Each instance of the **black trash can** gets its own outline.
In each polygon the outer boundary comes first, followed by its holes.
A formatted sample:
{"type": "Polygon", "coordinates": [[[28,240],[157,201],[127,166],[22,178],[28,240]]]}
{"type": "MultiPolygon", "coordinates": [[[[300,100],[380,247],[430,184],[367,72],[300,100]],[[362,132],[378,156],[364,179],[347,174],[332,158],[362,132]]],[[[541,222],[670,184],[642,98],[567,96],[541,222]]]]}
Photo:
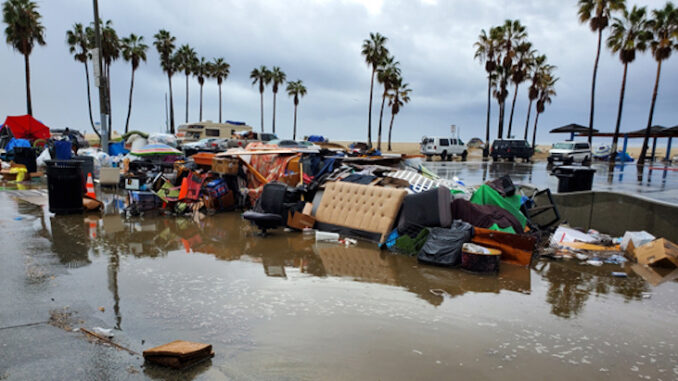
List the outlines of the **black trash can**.
{"type": "Polygon", "coordinates": [[[86,183],[88,174],[91,173],[94,180],[95,176],[94,167],[94,158],[90,156],[73,156],[71,160],[76,160],[82,162],[81,167],[84,180],[86,183]]]}
{"type": "Polygon", "coordinates": [[[37,171],[36,156],[35,150],[31,147],[14,147],[14,163],[25,165],[28,173],[32,173],[37,171]]]}
{"type": "Polygon", "coordinates": [[[83,162],[75,160],[46,160],[47,168],[47,179],[49,208],[50,212],[57,214],[74,214],[83,212],[83,190],[84,186],[81,166],[83,162]]]}
{"type": "Polygon", "coordinates": [[[593,177],[596,169],[584,166],[558,166],[553,169],[552,174],[557,177],[559,181],[558,188],[558,193],[564,193],[580,191],[590,191],[592,188],[593,177]]]}

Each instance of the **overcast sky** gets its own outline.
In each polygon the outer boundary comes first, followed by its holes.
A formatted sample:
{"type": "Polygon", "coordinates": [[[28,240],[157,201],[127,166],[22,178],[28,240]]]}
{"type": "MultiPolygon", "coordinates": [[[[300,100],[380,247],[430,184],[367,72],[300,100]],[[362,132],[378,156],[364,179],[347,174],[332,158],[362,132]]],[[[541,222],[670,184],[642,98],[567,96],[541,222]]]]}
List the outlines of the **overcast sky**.
{"type": "MultiPolygon", "coordinates": [[[[299,104],[298,125],[299,135],[322,134],[334,140],[366,140],[370,72],[360,53],[361,42],[372,32],[380,32],[389,38],[387,46],[401,64],[403,76],[413,90],[410,101],[395,118],[394,141],[418,141],[422,135],[439,135],[448,132],[451,124],[459,126],[465,139],[475,136],[484,138],[486,103],[486,76],[481,64],[473,60],[473,45],[481,29],[500,24],[507,18],[518,18],[528,29],[529,41],[557,67],[557,96],[540,118],[537,143],[565,137],[547,134],[549,129],[573,122],[587,125],[596,36],[577,20],[576,1],[536,0],[300,0],[296,1],[158,0],[98,0],[102,19],[111,19],[120,37],[133,33],[143,35],[149,47],[147,63],[142,63],[136,74],[131,129],[161,133],[165,123],[164,98],[168,85],[151,38],[160,29],[168,29],[177,39],[177,45],[188,43],[205,58],[222,57],[231,64],[231,74],[223,85],[223,111],[225,119],[244,121],[259,130],[259,89],[251,85],[248,72],[259,65],[280,66],[290,80],[302,79],[309,92],[299,104]]],[[[37,1],[46,29],[47,47],[36,47],[31,57],[32,86],[34,115],[51,127],[68,127],[89,131],[84,66],[74,61],[65,44],[65,32],[76,22],[87,24],[93,19],[92,0],[37,1]]],[[[656,64],[647,53],[630,65],[622,127],[622,132],[643,128],[647,122],[656,64]]],[[[26,113],[23,57],[5,44],[0,49],[0,117],[26,113]]],[[[607,49],[601,55],[598,77],[595,128],[613,132],[623,66],[607,49]]],[[[678,54],[674,54],[664,65],[653,124],[672,126],[678,124],[678,54]]],[[[118,131],[124,130],[130,81],[130,65],[121,60],[112,65],[113,128],[118,131]]],[[[280,137],[292,137],[293,102],[283,91],[278,92],[277,127],[280,137]]],[[[218,120],[218,89],[214,80],[205,84],[203,119],[218,120]]],[[[173,79],[176,124],[185,119],[185,78],[182,73],[173,79]]],[[[528,105],[526,83],[519,90],[513,129],[522,137],[528,105]]],[[[197,80],[190,78],[190,121],[198,120],[199,90],[197,80]]],[[[271,130],[272,91],[265,92],[265,129],[271,130]]],[[[376,136],[381,89],[375,85],[375,105],[373,111],[373,136],[376,136]]],[[[665,1],[649,0],[635,2],[651,9],[662,7],[665,1]]],[[[492,136],[496,136],[497,106],[493,99],[492,136]]],[[[98,121],[98,100],[94,98],[94,115],[98,121]]],[[[390,114],[385,110],[384,123],[387,127],[390,114]]]]}

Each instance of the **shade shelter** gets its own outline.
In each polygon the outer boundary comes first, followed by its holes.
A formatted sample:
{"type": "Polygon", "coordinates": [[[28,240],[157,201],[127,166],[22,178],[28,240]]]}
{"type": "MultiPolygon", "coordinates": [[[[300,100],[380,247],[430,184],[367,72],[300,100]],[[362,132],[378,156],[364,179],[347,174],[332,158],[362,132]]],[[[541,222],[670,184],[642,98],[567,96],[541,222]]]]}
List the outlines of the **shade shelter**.
{"type": "MultiPolygon", "coordinates": [[[[570,123],[572,124],[565,125],[551,130],[550,133],[570,133],[570,140],[574,139],[575,134],[583,135],[589,133],[589,127],[574,123],[570,123]]],[[[593,129],[594,134],[600,132],[596,129],[593,129]]]]}

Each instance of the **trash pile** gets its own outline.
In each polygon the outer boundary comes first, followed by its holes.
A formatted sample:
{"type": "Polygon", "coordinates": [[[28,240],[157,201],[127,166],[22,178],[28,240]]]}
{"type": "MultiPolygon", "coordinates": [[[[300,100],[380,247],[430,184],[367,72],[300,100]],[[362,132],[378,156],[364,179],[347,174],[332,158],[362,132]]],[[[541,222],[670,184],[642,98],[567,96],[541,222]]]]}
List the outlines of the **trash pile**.
{"type": "Polygon", "coordinates": [[[678,278],[678,245],[663,238],[658,239],[650,233],[643,231],[628,231],[621,237],[612,237],[592,229],[585,232],[565,226],[558,226],[551,238],[549,244],[539,250],[542,257],[554,260],[578,260],[580,264],[592,266],[615,265],[625,271],[611,271],[610,274],[615,277],[627,277],[632,271],[654,286],[678,278]]]}

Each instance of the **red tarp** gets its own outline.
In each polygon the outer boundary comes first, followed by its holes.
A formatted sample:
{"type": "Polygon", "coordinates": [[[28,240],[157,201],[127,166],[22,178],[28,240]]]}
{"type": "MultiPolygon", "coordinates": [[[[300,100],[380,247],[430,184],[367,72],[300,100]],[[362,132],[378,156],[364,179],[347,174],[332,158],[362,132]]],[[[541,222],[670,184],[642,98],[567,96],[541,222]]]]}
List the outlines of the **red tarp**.
{"type": "Polygon", "coordinates": [[[20,116],[8,116],[4,123],[4,128],[9,127],[14,137],[18,139],[26,139],[30,140],[41,139],[47,139],[51,137],[49,128],[29,115],[24,115],[20,116]]]}

